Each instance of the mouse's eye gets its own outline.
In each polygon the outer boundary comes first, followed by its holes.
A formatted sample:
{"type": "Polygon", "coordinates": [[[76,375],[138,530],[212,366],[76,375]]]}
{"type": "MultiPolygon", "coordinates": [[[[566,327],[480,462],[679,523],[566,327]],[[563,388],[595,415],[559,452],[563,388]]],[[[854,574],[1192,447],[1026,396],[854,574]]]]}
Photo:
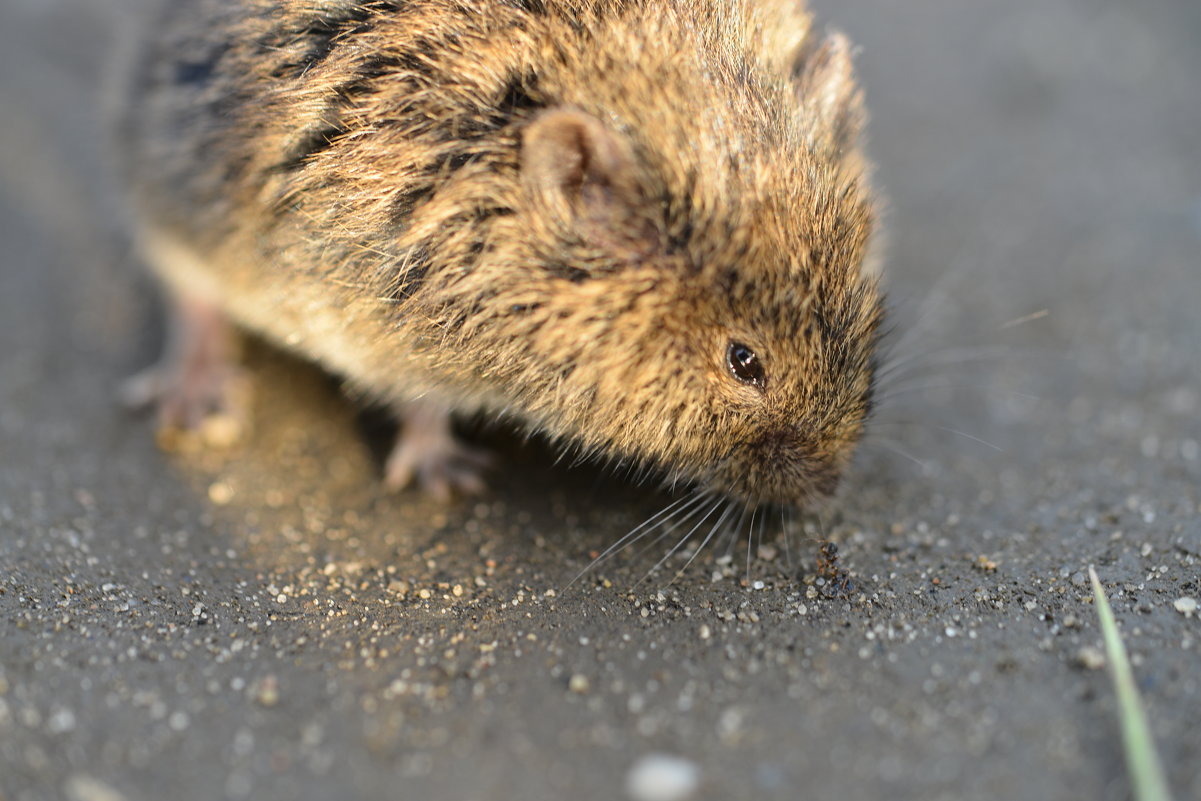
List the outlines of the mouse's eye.
{"type": "Polygon", "coordinates": [[[727,365],[734,377],[740,381],[760,388],[764,386],[766,378],[762,363],[757,354],[746,345],[736,342],[730,342],[727,351],[727,365]]]}

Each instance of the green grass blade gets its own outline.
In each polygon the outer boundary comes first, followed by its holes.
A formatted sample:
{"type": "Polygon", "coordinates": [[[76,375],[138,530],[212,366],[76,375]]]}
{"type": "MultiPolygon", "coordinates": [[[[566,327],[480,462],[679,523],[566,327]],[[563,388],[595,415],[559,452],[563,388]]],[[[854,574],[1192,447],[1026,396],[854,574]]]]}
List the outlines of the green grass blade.
{"type": "Polygon", "coordinates": [[[1094,568],[1090,565],[1089,572],[1116,695],[1118,699],[1120,724],[1126,761],[1136,801],[1172,801],[1163,770],[1152,739],[1148,722],[1134,679],[1131,666],[1111,609],[1094,568]]]}

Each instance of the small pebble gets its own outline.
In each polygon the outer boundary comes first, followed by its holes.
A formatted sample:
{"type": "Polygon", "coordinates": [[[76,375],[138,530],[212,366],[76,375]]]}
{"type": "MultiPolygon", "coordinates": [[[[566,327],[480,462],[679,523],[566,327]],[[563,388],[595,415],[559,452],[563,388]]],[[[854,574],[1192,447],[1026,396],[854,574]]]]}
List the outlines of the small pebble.
{"type": "Polygon", "coordinates": [[[590,682],[588,677],[582,674],[573,674],[569,681],[569,690],[579,694],[585,694],[589,692],[590,688],[590,682]]]}
{"type": "Polygon", "coordinates": [[[643,757],[634,764],[627,775],[626,788],[628,795],[635,801],[683,801],[695,793],[699,785],[700,773],[698,766],[691,761],[677,757],[659,754],[651,754],[643,757]]]}
{"type": "Polygon", "coordinates": [[[1188,596],[1176,599],[1173,605],[1176,610],[1187,617],[1190,617],[1197,612],[1198,607],[1198,603],[1197,599],[1188,596]]]}
{"type": "Polygon", "coordinates": [[[90,776],[83,774],[76,774],[67,779],[63,788],[64,795],[70,801],[126,801],[127,797],[108,785],[90,776]]]}
{"type": "Polygon", "coordinates": [[[264,707],[273,707],[278,703],[280,698],[278,685],[278,681],[274,675],[267,675],[258,685],[255,697],[257,702],[264,707]]]}
{"type": "Polygon", "coordinates": [[[232,487],[228,484],[224,482],[218,482],[211,484],[208,490],[208,494],[211,501],[215,504],[220,506],[229,504],[233,497],[234,493],[232,487]]]}
{"type": "Polygon", "coordinates": [[[221,449],[227,449],[238,443],[243,435],[242,424],[236,417],[226,414],[208,416],[202,423],[200,433],[203,444],[210,448],[221,449]]]}
{"type": "Polygon", "coordinates": [[[996,572],[999,563],[985,555],[978,555],[973,563],[973,567],[978,570],[984,572],[996,572]]]}
{"type": "Polygon", "coordinates": [[[76,726],[76,719],[74,713],[68,709],[57,709],[48,719],[48,727],[51,733],[57,734],[69,732],[74,730],[76,726]]]}
{"type": "Polygon", "coordinates": [[[1084,646],[1076,653],[1076,660],[1079,665],[1087,670],[1098,670],[1104,667],[1106,663],[1105,655],[1098,649],[1090,646],[1084,646]]]}

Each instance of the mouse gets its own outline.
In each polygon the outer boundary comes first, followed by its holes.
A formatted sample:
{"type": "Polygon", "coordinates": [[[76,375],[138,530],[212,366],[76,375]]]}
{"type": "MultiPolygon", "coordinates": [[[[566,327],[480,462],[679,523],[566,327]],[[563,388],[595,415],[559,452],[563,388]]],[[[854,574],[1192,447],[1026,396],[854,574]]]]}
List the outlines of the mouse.
{"type": "Polygon", "coordinates": [[[239,380],[234,331],[245,330],[324,367],[355,393],[394,408],[401,427],[383,473],[390,488],[418,487],[438,498],[481,491],[490,457],[459,441],[451,426],[456,417],[479,415],[504,420],[579,455],[638,470],[741,504],[802,506],[833,494],[872,413],[884,296],[874,247],[878,202],[864,145],[865,110],[849,40],[838,31],[820,31],[798,0],[176,0],[149,22],[130,76],[117,136],[135,240],[172,310],[164,358],[125,385],[127,402],[157,408],[160,427],[186,429],[227,410],[239,380]]]}

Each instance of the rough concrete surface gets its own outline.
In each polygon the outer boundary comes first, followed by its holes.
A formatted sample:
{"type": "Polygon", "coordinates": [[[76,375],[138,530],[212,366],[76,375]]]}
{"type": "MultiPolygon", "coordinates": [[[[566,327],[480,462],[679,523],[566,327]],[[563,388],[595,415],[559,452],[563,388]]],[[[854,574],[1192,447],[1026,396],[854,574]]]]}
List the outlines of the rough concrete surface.
{"type": "Polygon", "coordinates": [[[377,479],[388,426],[341,395],[334,379],[261,345],[249,348],[256,396],[252,435],[230,451],[164,454],[155,447],[150,420],[125,415],[112,400],[119,379],[154,359],[162,333],[152,290],[131,260],[104,167],[99,76],[139,0],[3,0],[0,20],[0,799],[175,799],[624,799],[633,767],[640,782],[681,762],[639,762],[650,753],[682,758],[696,771],[695,799],[1128,799],[1113,697],[1085,574],[1095,564],[1115,607],[1175,796],[1201,799],[1201,618],[1176,610],[1177,599],[1201,597],[1201,7],[1189,0],[1000,2],[821,0],[820,18],[851,33],[873,114],[872,146],[888,196],[896,368],[876,427],[840,497],[747,560],[745,545],[703,554],[672,584],[683,558],[638,584],[667,546],[628,552],[567,587],[591,557],[670,500],[587,467],[568,469],[543,447],[494,428],[476,432],[502,462],[486,497],[447,506],[382,491],[377,479]],[[833,538],[856,587],[843,599],[817,583],[816,538],[833,538]]]}

